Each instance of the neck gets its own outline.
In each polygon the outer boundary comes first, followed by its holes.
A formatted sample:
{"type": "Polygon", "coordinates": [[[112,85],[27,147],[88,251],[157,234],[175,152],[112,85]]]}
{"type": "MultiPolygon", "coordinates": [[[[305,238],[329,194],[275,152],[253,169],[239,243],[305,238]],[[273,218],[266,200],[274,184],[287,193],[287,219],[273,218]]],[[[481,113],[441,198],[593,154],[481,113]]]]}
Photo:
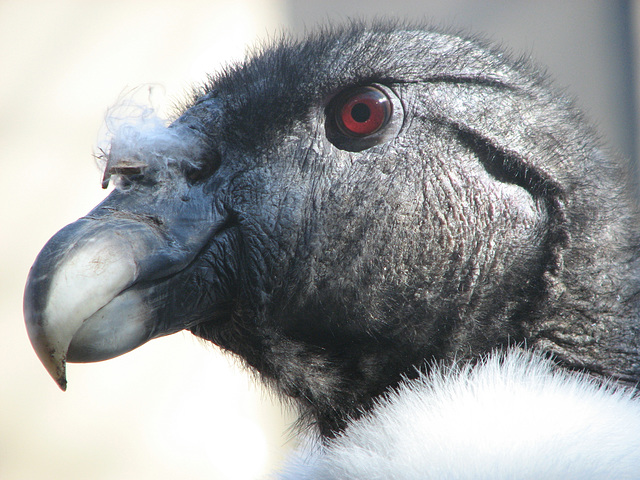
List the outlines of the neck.
{"type": "Polygon", "coordinates": [[[628,214],[615,221],[609,220],[604,227],[598,228],[598,221],[594,222],[591,231],[571,236],[581,240],[563,250],[557,271],[544,274],[547,294],[534,319],[526,327],[528,331],[527,336],[531,345],[553,354],[560,363],[568,368],[582,370],[596,376],[612,378],[624,383],[635,385],[640,381],[640,265],[638,257],[640,252],[637,239],[635,214],[628,214]]]}

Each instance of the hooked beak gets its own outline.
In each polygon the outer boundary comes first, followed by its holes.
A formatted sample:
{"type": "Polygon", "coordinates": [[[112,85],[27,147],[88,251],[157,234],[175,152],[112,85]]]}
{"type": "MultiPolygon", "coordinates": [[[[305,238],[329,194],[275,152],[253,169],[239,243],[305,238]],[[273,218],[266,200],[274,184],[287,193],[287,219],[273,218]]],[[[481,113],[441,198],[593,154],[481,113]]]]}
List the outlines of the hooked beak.
{"type": "Polygon", "coordinates": [[[91,362],[109,359],[134,349],[151,339],[193,326],[198,320],[184,311],[173,318],[166,308],[180,295],[177,291],[184,281],[180,276],[224,226],[227,217],[224,208],[215,205],[201,188],[185,188],[179,192],[163,191],[150,198],[148,194],[115,191],[87,216],[64,228],[48,242],[38,256],[29,274],[24,295],[24,313],[29,338],[40,360],[62,390],[66,390],[66,362],[91,362]]]}

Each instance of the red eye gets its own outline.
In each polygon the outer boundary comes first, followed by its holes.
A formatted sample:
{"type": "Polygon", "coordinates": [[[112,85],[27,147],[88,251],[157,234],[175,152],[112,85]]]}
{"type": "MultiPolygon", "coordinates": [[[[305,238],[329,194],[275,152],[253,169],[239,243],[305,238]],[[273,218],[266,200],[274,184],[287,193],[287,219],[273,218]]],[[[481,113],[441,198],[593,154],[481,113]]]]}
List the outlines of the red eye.
{"type": "Polygon", "coordinates": [[[378,89],[373,87],[363,87],[353,91],[342,99],[336,113],[336,117],[337,125],[344,134],[349,136],[362,137],[374,134],[387,124],[392,115],[392,105],[387,95],[378,89]]]}

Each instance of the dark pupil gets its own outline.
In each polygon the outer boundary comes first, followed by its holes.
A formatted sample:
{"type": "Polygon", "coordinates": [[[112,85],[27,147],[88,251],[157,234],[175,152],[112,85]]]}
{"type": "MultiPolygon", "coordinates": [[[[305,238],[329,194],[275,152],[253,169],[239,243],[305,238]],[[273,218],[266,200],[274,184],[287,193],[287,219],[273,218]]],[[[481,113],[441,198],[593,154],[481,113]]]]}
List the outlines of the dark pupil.
{"type": "Polygon", "coordinates": [[[363,123],[367,121],[370,118],[371,114],[370,108],[364,103],[359,103],[354,105],[351,111],[351,116],[356,122],[363,123]]]}

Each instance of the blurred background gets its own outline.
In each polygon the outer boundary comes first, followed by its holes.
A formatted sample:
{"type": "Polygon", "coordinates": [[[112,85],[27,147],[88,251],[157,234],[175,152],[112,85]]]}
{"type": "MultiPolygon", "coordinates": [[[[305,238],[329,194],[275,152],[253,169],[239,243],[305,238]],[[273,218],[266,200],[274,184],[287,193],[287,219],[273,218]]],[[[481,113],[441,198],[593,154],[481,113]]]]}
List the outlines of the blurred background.
{"type": "Polygon", "coordinates": [[[614,148],[633,160],[637,157],[636,82],[639,7],[634,1],[581,1],[345,0],[303,1],[287,0],[116,0],[108,2],[85,0],[0,0],[0,480],[91,479],[256,479],[277,468],[295,444],[288,429],[293,416],[248,376],[234,361],[185,333],[154,341],[118,359],[98,364],[68,366],[69,389],[63,394],[40,365],[29,344],[22,318],[22,291],[29,268],[41,247],[58,229],[86,213],[105,196],[92,155],[106,110],[127,90],[148,83],[163,85],[167,107],[180,100],[186,91],[225,64],[242,59],[247,51],[288,31],[298,36],[318,25],[355,18],[403,18],[480,33],[518,54],[531,55],[574,95],[614,148]]]}

